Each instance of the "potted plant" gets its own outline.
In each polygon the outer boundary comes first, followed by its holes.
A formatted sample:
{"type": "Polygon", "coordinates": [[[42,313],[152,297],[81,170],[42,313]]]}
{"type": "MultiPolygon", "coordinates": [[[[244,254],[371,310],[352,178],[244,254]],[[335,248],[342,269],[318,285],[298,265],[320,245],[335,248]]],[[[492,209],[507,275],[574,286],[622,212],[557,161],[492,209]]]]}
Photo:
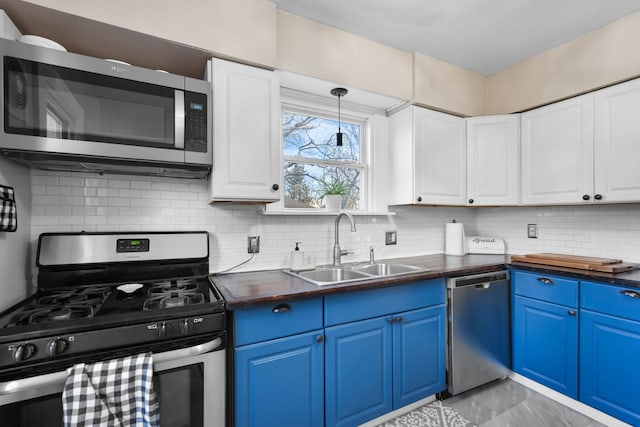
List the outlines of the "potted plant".
{"type": "Polygon", "coordinates": [[[325,208],[329,210],[339,210],[342,205],[343,197],[347,192],[347,186],[342,182],[338,180],[325,185],[324,188],[323,196],[325,208]]]}

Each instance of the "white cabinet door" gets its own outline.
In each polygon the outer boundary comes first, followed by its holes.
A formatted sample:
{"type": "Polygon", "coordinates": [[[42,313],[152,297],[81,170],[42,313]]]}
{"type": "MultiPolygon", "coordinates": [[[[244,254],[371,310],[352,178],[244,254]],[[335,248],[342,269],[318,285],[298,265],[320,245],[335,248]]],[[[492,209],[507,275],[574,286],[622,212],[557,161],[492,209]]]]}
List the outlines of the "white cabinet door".
{"type": "Polygon", "coordinates": [[[270,202],[279,200],[281,195],[280,172],[280,125],[279,87],[277,75],[273,72],[217,59],[213,59],[211,77],[213,81],[214,93],[214,155],[211,181],[212,201],[261,201],[270,202]]]}
{"type": "Polygon", "coordinates": [[[519,204],[520,143],[519,114],[509,115],[479,117],[466,119],[467,133],[467,202],[470,206],[503,205],[515,205],[519,204]]]}
{"type": "Polygon", "coordinates": [[[640,201],[640,169],[639,165],[640,153],[640,80],[636,79],[595,92],[594,106],[595,122],[595,200],[605,202],[625,202],[640,201]]]}
{"type": "Polygon", "coordinates": [[[465,120],[459,117],[413,106],[413,113],[415,186],[415,199],[419,204],[466,205],[466,151],[465,120]]]}
{"type": "Polygon", "coordinates": [[[521,117],[522,171],[522,204],[562,204],[593,203],[593,94],[587,94],[523,113],[521,117]]]}

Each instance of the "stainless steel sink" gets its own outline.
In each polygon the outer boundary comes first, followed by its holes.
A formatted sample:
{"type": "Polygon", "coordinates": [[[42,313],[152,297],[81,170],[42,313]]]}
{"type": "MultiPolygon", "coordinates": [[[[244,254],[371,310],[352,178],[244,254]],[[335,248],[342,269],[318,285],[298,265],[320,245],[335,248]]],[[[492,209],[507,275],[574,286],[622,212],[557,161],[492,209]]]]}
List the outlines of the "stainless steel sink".
{"type": "Polygon", "coordinates": [[[288,270],[284,270],[287,273],[320,286],[354,281],[372,278],[372,275],[362,272],[355,271],[347,268],[319,268],[307,271],[295,272],[288,270]]]}
{"type": "Polygon", "coordinates": [[[383,263],[376,263],[374,264],[369,264],[357,266],[353,267],[353,270],[377,276],[387,276],[403,274],[421,271],[425,271],[425,269],[418,267],[410,265],[401,264],[383,263]]]}
{"type": "Polygon", "coordinates": [[[387,277],[429,270],[411,265],[386,263],[376,263],[374,264],[344,265],[337,267],[330,266],[317,268],[309,271],[294,272],[290,270],[284,270],[284,272],[291,275],[319,286],[347,283],[380,277],[387,277]]]}

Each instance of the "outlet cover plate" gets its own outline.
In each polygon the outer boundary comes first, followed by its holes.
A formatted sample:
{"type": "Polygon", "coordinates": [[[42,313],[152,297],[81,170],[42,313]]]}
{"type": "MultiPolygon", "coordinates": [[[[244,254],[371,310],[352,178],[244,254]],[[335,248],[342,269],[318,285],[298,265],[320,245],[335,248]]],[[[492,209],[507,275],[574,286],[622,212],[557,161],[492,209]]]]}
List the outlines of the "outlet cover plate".
{"type": "Polygon", "coordinates": [[[536,224],[528,224],[527,227],[527,234],[528,238],[537,238],[538,236],[538,225],[536,224]]]}
{"type": "Polygon", "coordinates": [[[396,245],[397,243],[397,233],[394,229],[393,231],[386,231],[385,234],[385,245],[396,245]]]}
{"type": "Polygon", "coordinates": [[[252,254],[253,253],[259,253],[260,249],[260,237],[258,236],[248,236],[248,253],[252,254]]]}

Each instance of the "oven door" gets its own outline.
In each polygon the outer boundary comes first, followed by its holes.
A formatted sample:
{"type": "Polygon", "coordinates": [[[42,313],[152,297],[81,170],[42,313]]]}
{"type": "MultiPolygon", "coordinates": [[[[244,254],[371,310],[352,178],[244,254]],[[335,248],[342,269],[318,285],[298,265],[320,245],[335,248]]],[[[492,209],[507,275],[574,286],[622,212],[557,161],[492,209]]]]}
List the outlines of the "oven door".
{"type": "MultiPolygon", "coordinates": [[[[225,427],[225,355],[223,339],[219,337],[215,339],[196,346],[154,354],[154,383],[160,406],[160,426],[165,427],[225,427]]],[[[17,427],[58,427],[63,425],[62,410],[62,392],[66,378],[66,371],[63,371],[24,379],[0,383],[0,418],[2,425],[17,427]]]]}

